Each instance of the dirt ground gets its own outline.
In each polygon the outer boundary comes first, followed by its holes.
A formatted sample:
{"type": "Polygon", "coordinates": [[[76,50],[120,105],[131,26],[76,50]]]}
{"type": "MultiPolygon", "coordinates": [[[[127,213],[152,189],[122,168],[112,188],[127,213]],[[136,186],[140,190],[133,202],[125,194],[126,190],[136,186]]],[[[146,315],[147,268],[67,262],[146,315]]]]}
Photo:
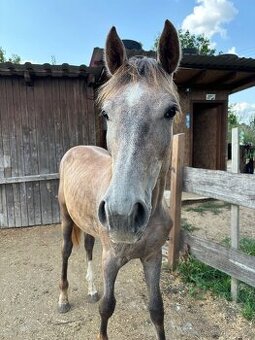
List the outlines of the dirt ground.
{"type": "MultiPolygon", "coordinates": [[[[19,340],[46,339],[51,340],[94,340],[98,331],[99,323],[98,304],[89,304],[86,300],[87,286],[85,278],[86,268],[83,246],[74,250],[70,260],[69,273],[70,291],[69,296],[72,307],[68,314],[59,314],[57,310],[58,288],[61,260],[60,254],[61,242],[60,226],[55,224],[50,226],[19,229],[0,230],[0,339],[19,340]]],[[[164,266],[161,283],[165,308],[165,323],[167,339],[176,340],[214,339],[235,340],[255,340],[255,324],[244,319],[239,312],[240,306],[214,297],[208,294],[204,300],[195,300],[189,296],[187,287],[181,282],[177,274],[171,274],[164,266]]],[[[117,304],[115,312],[109,323],[109,339],[114,340],[155,340],[154,329],[150,322],[146,304],[146,289],[141,268],[139,261],[133,261],[125,266],[120,272],[116,284],[116,294],[117,304]]],[[[192,205],[185,205],[182,210],[186,222],[198,228],[194,232],[209,239],[215,239],[219,241],[227,235],[230,223],[230,209],[224,208],[220,215],[215,215],[211,212],[207,212],[203,215],[187,209],[192,205]]],[[[241,209],[241,235],[255,237],[255,211],[247,209],[241,209]]],[[[100,246],[97,242],[95,249],[95,255],[96,283],[100,293],[102,291],[100,252],[100,246]]],[[[191,206],[196,207],[198,203],[191,206]]]]}

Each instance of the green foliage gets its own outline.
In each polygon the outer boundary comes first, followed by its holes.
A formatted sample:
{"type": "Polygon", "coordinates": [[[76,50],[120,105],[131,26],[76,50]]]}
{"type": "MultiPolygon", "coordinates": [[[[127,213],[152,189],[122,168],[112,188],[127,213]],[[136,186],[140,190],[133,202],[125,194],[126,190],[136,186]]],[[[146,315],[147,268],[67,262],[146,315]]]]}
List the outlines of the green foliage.
{"type": "Polygon", "coordinates": [[[187,219],[186,218],[182,218],[181,221],[181,227],[184,231],[185,230],[189,232],[192,232],[199,229],[199,228],[196,227],[188,222],[187,223],[187,219]]]}
{"type": "MultiPolygon", "coordinates": [[[[245,237],[241,239],[239,244],[240,250],[247,254],[247,255],[254,256],[255,256],[255,239],[245,237]]],[[[223,245],[229,248],[230,248],[230,244],[231,244],[229,236],[222,241],[222,243],[223,245]]]]}
{"type": "Polygon", "coordinates": [[[245,145],[246,144],[250,144],[254,146],[255,146],[255,112],[252,118],[250,120],[249,124],[240,123],[239,119],[236,112],[234,108],[235,104],[231,104],[228,108],[228,143],[231,143],[232,129],[232,128],[239,127],[241,132],[241,143],[245,145]]]}
{"type": "MultiPolygon", "coordinates": [[[[182,49],[187,48],[193,48],[197,49],[199,54],[202,55],[214,55],[216,52],[216,50],[209,47],[211,43],[210,40],[202,34],[197,35],[193,34],[190,33],[189,30],[183,31],[181,28],[178,32],[179,34],[179,38],[181,43],[182,49]]],[[[159,40],[159,34],[154,41],[153,50],[157,50],[157,48],[159,40]]]]}
{"type": "Polygon", "coordinates": [[[5,61],[5,52],[2,48],[1,46],[0,49],[0,61],[1,63],[5,61]]]}
{"type": "Polygon", "coordinates": [[[181,42],[182,48],[193,48],[197,49],[200,55],[214,55],[216,51],[215,49],[210,48],[210,44],[211,44],[210,40],[203,34],[196,35],[189,32],[189,30],[184,31],[181,29],[177,32],[179,32],[179,37],[181,42]]]}
{"type": "Polygon", "coordinates": [[[239,126],[240,125],[238,116],[234,109],[234,104],[230,104],[228,107],[228,134],[227,139],[228,137],[228,143],[231,143],[232,137],[232,129],[239,126]]]}
{"type": "MultiPolygon", "coordinates": [[[[187,261],[180,262],[178,266],[178,271],[180,274],[182,280],[189,285],[189,290],[192,296],[196,298],[203,298],[204,293],[209,290],[215,295],[231,301],[231,280],[230,276],[197,260],[192,256],[190,256],[187,261]]],[[[249,320],[255,320],[255,288],[249,286],[243,283],[240,283],[239,288],[238,302],[242,304],[242,315],[249,320]]],[[[243,252],[252,256],[255,256],[255,239],[242,238],[240,242],[240,248],[243,252]]],[[[222,242],[229,247],[230,244],[230,240],[227,238],[222,242]]]]}
{"type": "Polygon", "coordinates": [[[231,298],[230,287],[230,277],[222,272],[207,265],[195,259],[194,257],[190,256],[188,260],[180,263],[178,267],[179,272],[183,281],[192,285],[193,292],[193,296],[197,298],[198,293],[202,293],[201,290],[205,291],[209,290],[218,296],[224,297],[228,300],[232,299],[231,298]]]}
{"type": "Polygon", "coordinates": [[[7,59],[6,54],[5,49],[4,51],[2,47],[0,47],[0,61],[1,63],[6,62],[11,62],[16,64],[20,64],[21,60],[21,57],[16,54],[12,54],[12,56],[8,58],[7,59]]]}
{"type": "Polygon", "coordinates": [[[211,200],[206,202],[205,202],[193,207],[190,207],[186,208],[186,211],[191,211],[196,212],[202,215],[203,215],[207,212],[211,212],[215,215],[217,215],[222,212],[222,209],[229,208],[230,206],[230,204],[225,202],[211,200]]]}
{"type": "Polygon", "coordinates": [[[242,143],[245,144],[253,144],[251,145],[255,146],[255,113],[254,115],[251,119],[249,123],[249,125],[244,124],[243,123],[241,127],[242,133],[242,143]]]}

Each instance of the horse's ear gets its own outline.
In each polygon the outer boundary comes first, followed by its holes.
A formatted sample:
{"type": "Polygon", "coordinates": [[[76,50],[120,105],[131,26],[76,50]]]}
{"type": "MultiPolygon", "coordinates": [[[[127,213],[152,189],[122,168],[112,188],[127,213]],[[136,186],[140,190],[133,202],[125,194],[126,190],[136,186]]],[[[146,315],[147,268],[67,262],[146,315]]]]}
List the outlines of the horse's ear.
{"type": "Polygon", "coordinates": [[[127,60],[125,48],[121,40],[118,35],[115,27],[112,27],[107,37],[105,49],[105,64],[110,75],[113,75],[122,64],[127,60]]]}
{"type": "Polygon", "coordinates": [[[166,19],[164,28],[159,40],[158,46],[157,57],[158,60],[164,69],[167,73],[172,74],[177,68],[179,64],[181,57],[180,43],[179,41],[178,34],[175,28],[172,23],[168,20],[167,21],[166,19]]]}

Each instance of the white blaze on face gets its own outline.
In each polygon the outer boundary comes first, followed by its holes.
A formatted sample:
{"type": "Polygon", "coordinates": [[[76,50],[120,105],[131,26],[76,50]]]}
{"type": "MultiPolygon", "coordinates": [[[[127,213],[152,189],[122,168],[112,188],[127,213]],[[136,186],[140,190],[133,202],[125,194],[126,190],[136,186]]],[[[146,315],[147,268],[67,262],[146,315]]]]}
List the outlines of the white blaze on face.
{"type": "Polygon", "coordinates": [[[130,107],[138,105],[141,99],[143,94],[144,94],[144,89],[142,85],[138,83],[137,83],[132,86],[129,86],[126,90],[126,96],[127,102],[130,107]]]}

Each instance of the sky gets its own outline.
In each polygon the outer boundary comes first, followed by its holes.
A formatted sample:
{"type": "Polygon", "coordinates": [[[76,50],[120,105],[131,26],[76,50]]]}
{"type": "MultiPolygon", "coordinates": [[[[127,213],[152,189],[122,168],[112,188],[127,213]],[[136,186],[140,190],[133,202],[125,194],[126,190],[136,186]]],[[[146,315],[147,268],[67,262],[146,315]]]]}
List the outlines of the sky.
{"type": "MultiPolygon", "coordinates": [[[[7,57],[16,54],[20,56],[23,62],[42,63],[56,61],[57,64],[68,63],[74,65],[89,64],[94,47],[104,47],[106,35],[112,26],[116,26],[118,33],[122,39],[132,39],[141,42],[144,50],[150,50],[156,37],[162,30],[165,20],[168,19],[173,22],[177,29],[181,28],[195,34],[204,34],[210,39],[213,48],[224,53],[234,53],[241,57],[250,57],[255,58],[255,42],[254,38],[255,28],[254,14],[255,10],[255,0],[130,0],[126,1],[120,0],[0,0],[0,45],[6,52],[7,57]]],[[[230,103],[235,104],[235,109],[243,121],[248,121],[251,116],[255,114],[255,87],[230,96],[230,103]]]]}

